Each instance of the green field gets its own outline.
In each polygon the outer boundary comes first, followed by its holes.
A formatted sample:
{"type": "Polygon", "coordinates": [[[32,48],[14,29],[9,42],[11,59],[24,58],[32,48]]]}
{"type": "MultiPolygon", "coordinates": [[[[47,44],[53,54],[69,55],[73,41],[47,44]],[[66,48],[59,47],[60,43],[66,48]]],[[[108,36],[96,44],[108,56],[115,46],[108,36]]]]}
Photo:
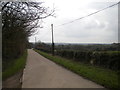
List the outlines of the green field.
{"type": "Polygon", "coordinates": [[[68,69],[84,77],[85,78],[89,79],[97,83],[102,85],[107,88],[114,89],[118,89],[118,72],[113,71],[108,69],[104,69],[99,67],[97,67],[87,64],[85,64],[71,60],[66,59],[58,56],[53,56],[44,52],[38,50],[34,50],[37,52],[47,58],[57,63],[58,64],[59,64],[68,69]]]}
{"type": "Polygon", "coordinates": [[[9,65],[5,67],[7,67],[3,73],[2,71],[2,79],[4,80],[15,74],[24,68],[24,67],[26,63],[27,53],[27,49],[22,56],[15,60],[14,60],[8,64],[9,65]]]}

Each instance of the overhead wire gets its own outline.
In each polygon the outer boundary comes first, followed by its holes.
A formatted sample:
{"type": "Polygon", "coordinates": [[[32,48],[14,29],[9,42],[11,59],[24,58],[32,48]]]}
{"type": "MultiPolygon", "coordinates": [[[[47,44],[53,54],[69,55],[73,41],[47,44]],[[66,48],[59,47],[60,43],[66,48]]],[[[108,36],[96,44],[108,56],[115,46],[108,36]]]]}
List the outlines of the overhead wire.
{"type": "MultiPolygon", "coordinates": [[[[53,26],[55,27],[58,27],[66,25],[74,22],[88,17],[98,13],[107,9],[115,6],[119,4],[120,2],[120,1],[116,3],[102,9],[95,12],[91,13],[87,15],[73,20],[66,23],[61,24],[57,26],[53,26]]],[[[49,32],[47,32],[41,37],[46,38],[45,37],[49,32]],[[43,37],[43,36],[44,36],[44,37],[43,37]]]]}
{"type": "Polygon", "coordinates": [[[74,22],[85,18],[91,16],[100,12],[107,9],[115,6],[119,4],[120,2],[120,1],[116,3],[107,7],[97,11],[87,15],[76,19],[68,22],[66,23],[61,24],[57,26],[54,27],[56,27],[63,26],[74,22]]]}

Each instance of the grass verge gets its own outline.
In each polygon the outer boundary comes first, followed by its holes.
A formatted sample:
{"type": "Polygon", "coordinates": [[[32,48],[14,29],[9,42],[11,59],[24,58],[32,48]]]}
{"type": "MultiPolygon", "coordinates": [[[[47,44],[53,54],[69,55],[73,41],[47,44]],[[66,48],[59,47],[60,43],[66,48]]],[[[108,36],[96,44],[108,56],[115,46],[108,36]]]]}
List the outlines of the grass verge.
{"type": "Polygon", "coordinates": [[[78,74],[79,75],[83,76],[83,77],[93,81],[104,86],[105,87],[111,89],[118,89],[119,85],[118,84],[118,72],[113,71],[106,69],[105,69],[98,67],[93,66],[84,64],[79,62],[74,62],[76,61],[66,59],[61,57],[55,56],[53,56],[44,52],[38,50],[34,50],[43,56],[55,62],[55,63],[59,64],[68,69],[78,74]]]}
{"type": "Polygon", "coordinates": [[[4,80],[11,76],[15,74],[24,68],[24,67],[26,63],[27,53],[27,49],[22,56],[15,60],[13,60],[15,61],[11,63],[11,66],[10,64],[4,72],[2,72],[2,79],[4,80]]]}

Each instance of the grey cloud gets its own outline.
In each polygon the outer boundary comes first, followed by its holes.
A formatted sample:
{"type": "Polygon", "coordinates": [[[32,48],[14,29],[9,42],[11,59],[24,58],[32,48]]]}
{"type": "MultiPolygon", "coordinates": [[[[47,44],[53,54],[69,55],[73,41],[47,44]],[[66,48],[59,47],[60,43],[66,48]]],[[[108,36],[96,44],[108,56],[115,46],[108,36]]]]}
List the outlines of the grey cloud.
{"type": "Polygon", "coordinates": [[[93,2],[91,3],[90,3],[86,6],[89,8],[93,9],[100,10],[107,7],[108,6],[112,5],[113,4],[117,2],[93,2]]]}
{"type": "Polygon", "coordinates": [[[87,24],[83,27],[86,27],[84,29],[90,30],[91,29],[102,29],[106,27],[106,26],[105,22],[99,21],[96,19],[97,20],[92,20],[87,24]]]}
{"type": "MultiPolygon", "coordinates": [[[[64,42],[75,42],[79,41],[78,42],[82,40],[82,41],[89,42],[87,41],[94,42],[100,41],[103,42],[116,42],[117,40],[117,27],[118,29],[117,22],[118,24],[117,19],[118,19],[117,16],[117,8],[115,5],[115,7],[105,10],[92,16],[86,18],[82,20],[79,20],[73,23],[56,28],[55,26],[54,30],[54,33],[56,42],[63,41],[64,39],[64,42]]],[[[97,3],[91,3],[91,7],[90,5],[88,5],[88,9],[94,9],[99,10],[106,7],[110,5],[114,3],[99,2],[95,2],[97,3]]],[[[59,25],[63,23],[68,22],[72,20],[74,19],[72,19],[67,17],[65,18],[58,18],[58,19],[56,18],[55,24],[56,25],[54,26],[59,25]]],[[[46,42],[48,38],[46,36],[47,39],[44,39],[46,42]]],[[[51,22],[49,19],[48,22],[51,22]]],[[[65,13],[67,13],[66,11],[65,13]]]]}

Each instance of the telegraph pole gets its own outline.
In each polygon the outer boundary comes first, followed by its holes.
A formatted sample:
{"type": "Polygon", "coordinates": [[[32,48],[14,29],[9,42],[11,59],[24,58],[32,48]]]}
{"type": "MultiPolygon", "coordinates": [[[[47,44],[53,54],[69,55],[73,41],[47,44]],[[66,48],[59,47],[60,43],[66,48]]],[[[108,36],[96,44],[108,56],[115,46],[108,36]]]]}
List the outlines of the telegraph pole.
{"type": "Polygon", "coordinates": [[[34,47],[36,48],[36,36],[35,39],[35,43],[34,47]]]}
{"type": "Polygon", "coordinates": [[[35,38],[35,45],[36,43],[36,36],[35,38]]]}
{"type": "Polygon", "coordinates": [[[53,24],[51,24],[52,34],[52,54],[54,57],[54,44],[53,33],[53,24]]]}

